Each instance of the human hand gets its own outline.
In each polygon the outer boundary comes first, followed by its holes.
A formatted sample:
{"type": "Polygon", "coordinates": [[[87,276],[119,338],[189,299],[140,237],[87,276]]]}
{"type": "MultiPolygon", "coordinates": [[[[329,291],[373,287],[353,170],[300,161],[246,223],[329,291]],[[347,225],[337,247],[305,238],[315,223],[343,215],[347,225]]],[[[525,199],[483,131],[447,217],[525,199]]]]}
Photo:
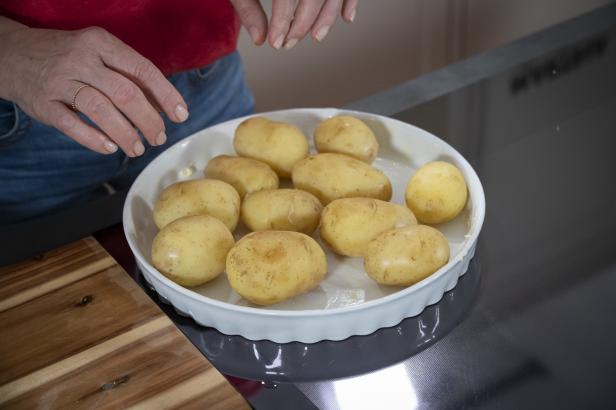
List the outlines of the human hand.
{"type": "Polygon", "coordinates": [[[142,155],[145,149],[135,128],[136,126],[151,145],[162,145],[166,139],[164,122],[158,111],[162,110],[173,122],[183,122],[188,116],[187,106],[181,95],[152,63],[102,28],[91,28],[75,31],[33,29],[23,26],[2,35],[2,46],[0,50],[0,96],[16,103],[33,118],[52,126],[84,146],[97,152],[108,154],[117,151],[118,146],[130,157],[142,155]],[[90,126],[69,108],[73,102],[77,110],[86,115],[98,128],[90,126]]]}
{"type": "Polygon", "coordinates": [[[323,40],[334,23],[339,13],[348,22],[354,21],[358,0],[272,0],[272,15],[268,26],[267,18],[259,0],[230,0],[238,13],[242,23],[246,28],[255,44],[260,45],[264,43],[267,38],[272,47],[279,49],[284,46],[287,50],[292,48],[310,32],[313,38],[319,42],[323,40]]]}

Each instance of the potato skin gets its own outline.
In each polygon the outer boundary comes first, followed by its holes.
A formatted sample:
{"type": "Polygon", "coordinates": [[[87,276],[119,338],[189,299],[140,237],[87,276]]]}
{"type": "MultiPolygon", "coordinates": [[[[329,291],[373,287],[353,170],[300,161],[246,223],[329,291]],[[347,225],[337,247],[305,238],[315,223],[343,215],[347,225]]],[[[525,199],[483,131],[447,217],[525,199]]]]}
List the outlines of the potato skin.
{"type": "Polygon", "coordinates": [[[235,229],[239,218],[240,204],[240,198],[236,190],[230,185],[220,180],[206,179],[193,180],[176,182],[163,190],[155,204],[153,213],[155,222],[159,230],[171,222],[181,217],[206,213],[222,221],[231,232],[235,229]]]}
{"type": "Polygon", "coordinates": [[[242,203],[241,216],[245,225],[252,231],[275,230],[302,232],[309,235],[317,228],[323,207],[318,199],[308,192],[296,189],[278,189],[276,190],[263,190],[247,195],[242,203]]]}
{"type": "Polygon", "coordinates": [[[315,240],[305,234],[288,231],[261,231],[251,233],[240,239],[227,255],[226,268],[227,277],[233,289],[247,300],[259,305],[271,305],[304,293],[316,287],[324,279],[327,269],[327,263],[325,254],[315,240]]]}
{"type": "Polygon", "coordinates": [[[328,119],[321,122],[317,127],[314,134],[315,144],[318,151],[322,153],[327,152],[338,153],[348,155],[367,163],[372,163],[378,154],[379,144],[373,132],[363,121],[355,117],[347,115],[340,115],[328,119]]]}
{"type": "Polygon", "coordinates": [[[312,193],[325,205],[336,199],[352,197],[369,197],[387,201],[391,199],[392,193],[391,183],[384,173],[368,164],[354,158],[345,155],[333,153],[323,153],[306,158],[295,165],[292,175],[293,183],[295,187],[312,193]]]}
{"type": "Polygon", "coordinates": [[[276,173],[266,163],[249,158],[238,157],[225,155],[221,155],[211,159],[204,170],[204,174],[206,178],[218,179],[228,183],[234,187],[242,199],[248,193],[264,189],[276,189],[279,185],[279,179],[276,173]]]}
{"type": "Polygon", "coordinates": [[[385,285],[408,286],[416,283],[431,275],[448,262],[450,253],[448,241],[442,233],[433,227],[422,225],[413,225],[402,228],[393,229],[382,233],[373,239],[368,245],[364,261],[364,267],[367,274],[378,283],[385,285]]]}
{"type": "Polygon", "coordinates": [[[277,173],[280,178],[289,178],[293,167],[296,163],[307,156],[309,152],[308,141],[300,129],[293,125],[288,123],[272,121],[264,117],[252,117],[239,124],[235,132],[233,144],[236,151],[239,156],[251,158],[267,163],[277,173]]]}
{"type": "Polygon", "coordinates": [[[178,219],[165,226],[154,238],[152,246],[152,263],[161,273],[178,284],[185,286],[197,286],[212,280],[224,271],[227,253],[234,246],[234,239],[231,233],[223,223],[213,216],[203,215],[186,216],[178,219]]]}
{"type": "Polygon", "coordinates": [[[405,195],[406,203],[420,222],[428,224],[440,224],[454,219],[465,207],[468,195],[467,185],[462,174],[457,167],[447,162],[435,161],[424,165],[416,172],[407,185],[405,195]]]}
{"type": "Polygon", "coordinates": [[[324,208],[321,218],[320,233],[322,239],[338,254],[348,256],[361,256],[365,253],[368,243],[379,234],[390,229],[410,225],[415,225],[417,221],[412,212],[404,206],[370,198],[344,198],[333,201],[324,208]]]}

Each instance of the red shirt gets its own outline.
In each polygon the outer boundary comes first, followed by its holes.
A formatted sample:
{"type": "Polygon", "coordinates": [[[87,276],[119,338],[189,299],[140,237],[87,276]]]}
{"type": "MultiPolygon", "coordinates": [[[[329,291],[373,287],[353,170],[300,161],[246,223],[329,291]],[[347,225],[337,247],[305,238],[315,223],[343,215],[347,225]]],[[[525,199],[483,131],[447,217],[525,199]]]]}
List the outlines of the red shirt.
{"type": "Polygon", "coordinates": [[[0,14],[4,16],[32,27],[53,29],[72,30],[95,26],[103,27],[156,64],[163,73],[167,74],[204,66],[235,50],[240,26],[239,21],[231,4],[226,0],[36,0],[0,1],[0,14]]]}

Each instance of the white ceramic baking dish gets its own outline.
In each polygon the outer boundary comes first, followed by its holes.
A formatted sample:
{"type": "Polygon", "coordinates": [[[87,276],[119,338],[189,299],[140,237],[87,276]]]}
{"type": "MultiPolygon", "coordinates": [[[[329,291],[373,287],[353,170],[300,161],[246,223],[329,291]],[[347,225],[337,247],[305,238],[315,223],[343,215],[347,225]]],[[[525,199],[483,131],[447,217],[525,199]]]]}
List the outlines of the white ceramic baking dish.
{"type": "MultiPolygon", "coordinates": [[[[224,274],[209,284],[189,289],[176,284],[157,271],[151,264],[151,243],[157,231],[152,218],[153,205],[162,189],[177,180],[200,178],[209,159],[219,154],[234,154],[232,141],[235,128],[244,118],[229,121],[201,131],[172,146],[148,165],[135,181],[128,194],[123,213],[125,235],[146,280],[180,312],[191,317],[199,324],[213,327],[228,335],[240,335],[252,340],[265,339],[281,343],[296,341],[310,343],[322,340],[341,340],[353,335],[369,334],[382,327],[394,326],[407,317],[418,315],[426,306],[438,302],[445,292],[455,287],[459,277],[467,271],[483,223],[485,212],[485,198],[480,180],[468,162],[454,149],[436,136],[406,123],[373,114],[328,108],[324,109],[292,109],[259,114],[272,119],[296,124],[311,139],[318,122],[335,115],[346,114],[354,115],[366,122],[376,134],[380,145],[379,155],[373,165],[387,174],[393,185],[393,202],[404,204],[405,187],[411,175],[422,165],[430,161],[443,160],[453,163],[462,171],[469,189],[469,199],[466,209],[454,221],[437,226],[448,238],[451,249],[450,262],[428,278],[408,288],[379,286],[364,273],[361,258],[348,258],[335,255],[322,244],[328,256],[328,275],[319,287],[304,295],[266,308],[251,305],[231,289],[224,274]]],[[[245,231],[240,228],[235,234],[237,240],[245,231]]],[[[320,241],[316,232],[314,238],[320,241]]]]}

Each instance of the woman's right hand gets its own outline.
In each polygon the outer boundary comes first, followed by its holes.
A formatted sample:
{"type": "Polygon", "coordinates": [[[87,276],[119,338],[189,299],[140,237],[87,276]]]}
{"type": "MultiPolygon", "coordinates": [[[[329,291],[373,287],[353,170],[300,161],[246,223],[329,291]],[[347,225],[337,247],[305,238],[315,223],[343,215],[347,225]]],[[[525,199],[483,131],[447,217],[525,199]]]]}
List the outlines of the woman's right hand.
{"type": "Polygon", "coordinates": [[[135,128],[136,126],[151,145],[162,145],[166,139],[164,123],[159,111],[163,111],[173,122],[184,122],[188,116],[187,105],[179,93],[154,64],[104,29],[94,27],[76,31],[34,29],[23,26],[0,16],[0,97],[15,102],[32,117],[55,128],[84,146],[100,153],[114,153],[119,147],[130,157],[142,155],[145,149],[135,128]],[[70,107],[74,99],[76,109],[86,115],[98,128],[87,125],[70,107]]]}

